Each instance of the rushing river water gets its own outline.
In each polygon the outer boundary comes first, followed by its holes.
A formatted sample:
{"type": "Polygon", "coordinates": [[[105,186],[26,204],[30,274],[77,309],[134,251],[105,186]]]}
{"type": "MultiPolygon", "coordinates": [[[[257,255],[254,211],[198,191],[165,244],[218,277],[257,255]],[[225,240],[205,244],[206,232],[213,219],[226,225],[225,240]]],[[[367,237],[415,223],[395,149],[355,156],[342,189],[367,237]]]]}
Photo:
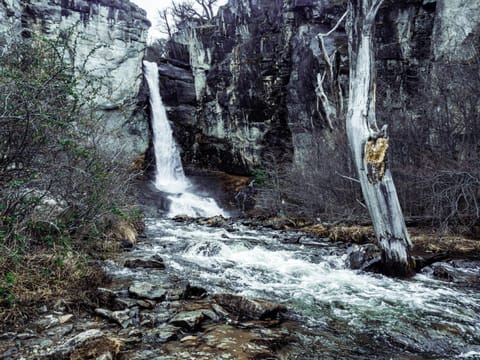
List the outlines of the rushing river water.
{"type": "MultiPolygon", "coordinates": [[[[305,330],[302,341],[305,348],[305,358],[406,358],[410,359],[433,358],[480,358],[480,293],[474,288],[454,286],[447,282],[432,279],[427,273],[420,274],[409,280],[392,279],[381,275],[364,273],[347,269],[344,265],[347,251],[344,245],[312,240],[310,245],[289,244],[287,237],[297,237],[303,235],[269,230],[258,230],[235,224],[224,228],[216,228],[195,224],[185,224],[166,219],[150,219],[147,223],[147,235],[152,240],[141,245],[136,251],[161,254],[169,270],[212,293],[231,292],[251,297],[261,298],[285,304],[296,313],[305,330]]],[[[480,271],[475,267],[464,271],[480,271]]]]}
{"type": "MultiPolygon", "coordinates": [[[[346,245],[312,239],[301,245],[292,243],[289,238],[306,235],[268,230],[253,229],[233,223],[224,228],[216,228],[193,224],[179,223],[169,219],[149,219],[146,229],[148,240],[133,250],[141,255],[158,254],[164,258],[168,270],[198,286],[205,288],[211,293],[231,292],[250,297],[266,299],[287,305],[304,328],[298,335],[303,359],[348,358],[369,359],[480,358],[480,293],[467,283],[461,286],[433,279],[427,271],[408,280],[402,280],[350,270],[345,267],[347,252],[346,245]]],[[[211,216],[225,213],[211,197],[197,195],[184,174],[179,154],[159,91],[158,70],[156,63],[144,62],[145,74],[150,90],[156,164],[155,187],[165,193],[169,202],[168,215],[211,216]]],[[[479,273],[480,267],[471,263],[463,272],[479,273]]],[[[154,274],[143,272],[135,275],[155,281],[154,274]]]]}

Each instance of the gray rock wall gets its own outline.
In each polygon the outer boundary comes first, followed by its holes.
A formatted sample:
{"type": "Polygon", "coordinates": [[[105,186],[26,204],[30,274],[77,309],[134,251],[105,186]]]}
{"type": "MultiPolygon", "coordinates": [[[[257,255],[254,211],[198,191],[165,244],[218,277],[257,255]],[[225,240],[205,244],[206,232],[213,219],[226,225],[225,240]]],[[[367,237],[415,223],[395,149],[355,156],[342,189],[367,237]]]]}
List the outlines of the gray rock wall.
{"type": "MultiPolygon", "coordinates": [[[[328,129],[324,113],[318,105],[315,93],[316,75],[324,71],[325,65],[316,35],[332,28],[345,10],[346,0],[286,0],[266,1],[231,0],[220,11],[214,23],[194,29],[188,29],[176,35],[169,45],[169,54],[162,67],[162,91],[183,150],[184,161],[202,167],[208,166],[237,173],[247,173],[273,155],[282,161],[292,159],[297,165],[304,166],[312,161],[330,161],[344,151],[343,120],[334,123],[334,131],[328,129]]],[[[423,0],[387,1],[377,17],[377,33],[378,111],[380,121],[390,124],[392,136],[406,136],[405,128],[414,133],[417,125],[428,132],[428,126],[420,121],[434,104],[433,97],[439,94],[439,76],[444,75],[446,63],[450,68],[474,62],[478,58],[480,45],[480,6],[477,1],[463,0],[423,0]]],[[[348,96],[348,62],[345,29],[341,26],[324,41],[329,54],[338,49],[339,66],[338,72],[344,95],[348,96]]],[[[425,140],[429,142],[436,138],[432,132],[425,140]]]]}
{"type": "Polygon", "coordinates": [[[27,30],[50,37],[55,37],[62,32],[70,32],[70,43],[73,49],[72,59],[80,79],[79,89],[85,97],[93,96],[92,102],[99,118],[97,133],[104,151],[114,154],[120,151],[132,158],[144,152],[148,145],[149,133],[147,116],[139,107],[138,98],[142,81],[142,61],[146,44],[147,30],[150,24],[146,19],[146,13],[138,7],[128,1],[116,0],[95,0],[91,1],[77,0],[1,0],[0,5],[0,33],[6,34],[7,38],[22,36],[22,31],[27,30]],[[90,81],[93,85],[87,93],[82,90],[90,81]]]}

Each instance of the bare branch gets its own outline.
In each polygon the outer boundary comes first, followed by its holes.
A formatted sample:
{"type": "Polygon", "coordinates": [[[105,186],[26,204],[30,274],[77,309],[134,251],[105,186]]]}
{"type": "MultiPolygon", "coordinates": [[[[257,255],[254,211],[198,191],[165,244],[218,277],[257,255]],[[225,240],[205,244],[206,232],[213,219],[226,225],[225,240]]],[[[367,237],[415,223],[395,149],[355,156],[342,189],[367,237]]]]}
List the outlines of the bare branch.
{"type": "Polygon", "coordinates": [[[331,35],[334,31],[338,30],[337,29],[346,17],[348,13],[348,9],[337,22],[335,26],[330,30],[326,33],[321,33],[316,36],[321,37],[325,37],[331,35]]]}

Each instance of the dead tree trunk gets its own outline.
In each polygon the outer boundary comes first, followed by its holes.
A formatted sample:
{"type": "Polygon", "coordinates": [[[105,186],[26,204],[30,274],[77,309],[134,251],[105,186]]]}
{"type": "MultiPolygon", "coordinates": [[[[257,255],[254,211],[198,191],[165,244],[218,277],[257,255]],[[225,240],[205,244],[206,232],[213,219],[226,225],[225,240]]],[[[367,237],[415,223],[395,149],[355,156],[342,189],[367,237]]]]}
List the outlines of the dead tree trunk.
{"type": "Polygon", "coordinates": [[[387,152],[389,145],[389,139],[386,133],[386,126],[380,130],[377,127],[375,111],[375,94],[376,88],[373,43],[374,21],[379,8],[384,0],[349,0],[349,15],[347,21],[349,47],[350,73],[348,110],[346,120],[346,126],[349,144],[353,154],[364,198],[369,211],[382,254],[382,260],[385,274],[399,276],[407,276],[413,274],[413,268],[410,254],[411,244],[398,198],[396,190],[387,161],[387,152]]]}

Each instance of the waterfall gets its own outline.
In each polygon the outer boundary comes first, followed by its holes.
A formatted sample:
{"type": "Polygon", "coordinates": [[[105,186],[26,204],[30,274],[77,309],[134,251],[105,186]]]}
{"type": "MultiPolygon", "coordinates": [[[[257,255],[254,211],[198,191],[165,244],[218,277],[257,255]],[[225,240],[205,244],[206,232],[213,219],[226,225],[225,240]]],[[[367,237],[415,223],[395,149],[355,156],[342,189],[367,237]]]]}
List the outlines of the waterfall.
{"type": "Polygon", "coordinates": [[[154,62],[143,61],[144,73],[150,92],[150,102],[152,122],[153,142],[155,158],[155,178],[154,182],[157,189],[168,194],[168,198],[171,202],[168,214],[169,217],[180,215],[187,215],[193,217],[208,217],[218,215],[226,216],[226,214],[212,198],[198,195],[193,192],[193,187],[189,180],[185,176],[178,148],[173,136],[172,130],[169,123],[165,107],[162,101],[159,89],[158,65],[154,62]]]}

